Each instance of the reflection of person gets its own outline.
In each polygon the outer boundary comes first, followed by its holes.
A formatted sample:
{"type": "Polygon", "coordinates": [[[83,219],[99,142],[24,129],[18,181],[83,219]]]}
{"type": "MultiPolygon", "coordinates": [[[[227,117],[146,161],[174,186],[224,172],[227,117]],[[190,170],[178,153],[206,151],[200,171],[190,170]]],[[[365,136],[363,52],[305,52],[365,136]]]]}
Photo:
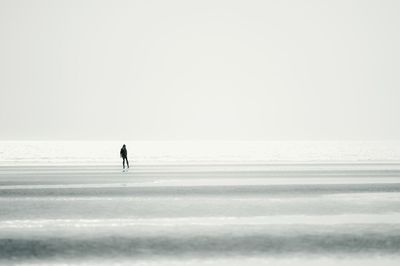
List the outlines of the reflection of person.
{"type": "Polygon", "coordinates": [[[120,152],[120,156],[123,160],[123,169],[125,169],[125,161],[126,159],[127,167],[128,168],[129,168],[129,164],[127,156],[127,152],[126,145],[124,144],[121,149],[120,152]]]}

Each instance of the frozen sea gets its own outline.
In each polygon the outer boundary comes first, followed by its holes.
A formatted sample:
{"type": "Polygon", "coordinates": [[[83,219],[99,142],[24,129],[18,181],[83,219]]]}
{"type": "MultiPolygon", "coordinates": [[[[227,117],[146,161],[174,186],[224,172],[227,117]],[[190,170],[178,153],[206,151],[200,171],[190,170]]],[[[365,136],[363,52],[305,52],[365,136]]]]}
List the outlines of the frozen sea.
{"type": "Polygon", "coordinates": [[[118,155],[122,142],[0,142],[0,264],[7,265],[312,265],[400,265],[400,142],[165,142],[127,142],[131,166],[130,171],[123,171],[118,155]]]}

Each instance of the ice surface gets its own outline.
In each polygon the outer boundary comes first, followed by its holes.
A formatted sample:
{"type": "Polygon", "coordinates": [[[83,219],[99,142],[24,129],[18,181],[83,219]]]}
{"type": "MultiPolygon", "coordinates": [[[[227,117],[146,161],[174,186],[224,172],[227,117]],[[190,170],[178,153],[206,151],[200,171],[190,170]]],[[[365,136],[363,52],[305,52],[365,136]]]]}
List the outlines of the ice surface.
{"type": "MultiPolygon", "coordinates": [[[[396,149],[386,150],[385,146],[373,145],[363,150],[375,151],[375,155],[344,155],[355,160],[326,162],[327,156],[319,156],[320,160],[260,162],[259,158],[269,158],[258,151],[254,160],[235,161],[222,156],[219,162],[194,156],[190,162],[164,155],[157,157],[140,157],[129,172],[121,172],[119,161],[108,160],[106,155],[85,157],[74,153],[74,148],[58,153],[63,145],[57,144],[50,155],[56,158],[32,160],[38,153],[27,151],[20,158],[3,151],[0,169],[0,264],[53,265],[176,265],[335,265],[397,265],[400,261],[400,166],[393,160],[396,149]],[[65,157],[59,156],[62,152],[71,154],[65,157]]],[[[39,143],[5,144],[1,147],[32,145],[33,151],[40,147],[39,143]]],[[[80,148],[98,145],[81,143],[80,148]]],[[[38,150],[46,151],[48,142],[38,150]]]]}

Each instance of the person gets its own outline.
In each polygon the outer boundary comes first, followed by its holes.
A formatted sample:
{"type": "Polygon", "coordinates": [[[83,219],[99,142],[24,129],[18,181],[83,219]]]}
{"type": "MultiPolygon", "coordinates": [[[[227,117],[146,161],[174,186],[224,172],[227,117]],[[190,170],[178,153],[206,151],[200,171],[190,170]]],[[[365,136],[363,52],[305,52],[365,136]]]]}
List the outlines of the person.
{"type": "Polygon", "coordinates": [[[127,152],[126,145],[124,144],[121,149],[120,152],[120,156],[123,160],[123,169],[125,169],[125,160],[127,164],[127,168],[129,168],[129,164],[127,156],[127,152]]]}

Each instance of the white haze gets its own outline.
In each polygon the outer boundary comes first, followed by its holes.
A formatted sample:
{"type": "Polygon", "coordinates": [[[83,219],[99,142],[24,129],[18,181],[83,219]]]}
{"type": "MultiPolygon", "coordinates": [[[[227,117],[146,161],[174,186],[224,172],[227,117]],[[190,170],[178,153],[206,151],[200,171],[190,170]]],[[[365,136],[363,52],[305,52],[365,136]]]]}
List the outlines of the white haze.
{"type": "Polygon", "coordinates": [[[311,164],[324,164],[328,163],[334,165],[339,163],[352,164],[372,164],[376,165],[383,164],[380,168],[389,169],[396,168],[395,164],[399,162],[400,154],[400,142],[365,142],[360,141],[356,142],[295,142],[291,141],[277,142],[271,142],[205,141],[200,142],[194,141],[130,141],[126,142],[118,141],[0,141],[0,166],[47,165],[109,165],[120,166],[119,150],[124,142],[127,145],[129,159],[134,168],[138,165],[181,164],[201,165],[208,164],[250,165],[296,164],[302,165],[307,168],[311,164]]]}
{"type": "Polygon", "coordinates": [[[399,112],[400,36],[398,32],[400,24],[400,2],[393,0],[325,0],[242,1],[228,0],[181,1],[75,0],[66,1],[46,0],[0,0],[0,139],[29,140],[70,139],[101,140],[107,139],[156,140],[327,140],[370,139],[379,140],[400,139],[399,112]]]}

